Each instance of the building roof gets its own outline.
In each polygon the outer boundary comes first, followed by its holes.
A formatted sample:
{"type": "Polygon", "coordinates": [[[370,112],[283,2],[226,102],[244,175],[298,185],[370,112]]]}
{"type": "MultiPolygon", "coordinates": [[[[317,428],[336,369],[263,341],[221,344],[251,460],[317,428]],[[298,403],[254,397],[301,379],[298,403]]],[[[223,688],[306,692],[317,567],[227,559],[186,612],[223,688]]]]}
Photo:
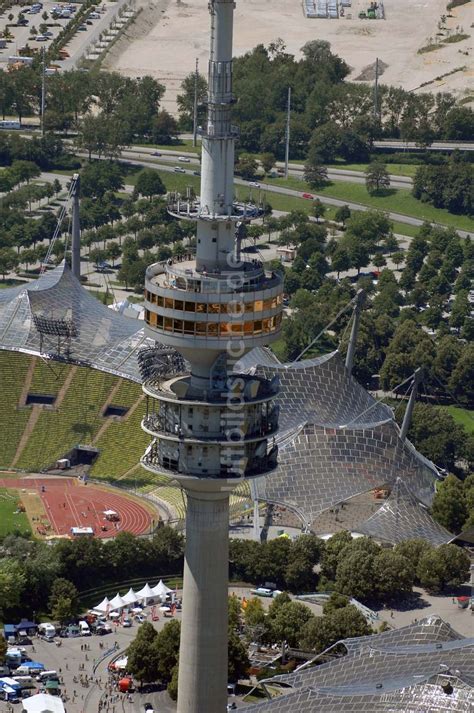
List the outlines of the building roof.
{"type": "Polygon", "coordinates": [[[23,708],[28,713],[65,713],[65,709],[62,701],[59,697],[41,693],[28,697],[22,701],[23,708]]]}
{"type": "Polygon", "coordinates": [[[272,684],[280,684],[286,687],[286,693],[265,703],[243,709],[242,713],[289,713],[295,711],[299,713],[352,713],[360,711],[367,713],[422,713],[458,713],[472,709],[474,702],[474,639],[463,638],[438,617],[434,616],[400,629],[357,639],[348,639],[338,643],[345,645],[347,654],[324,664],[302,668],[291,674],[271,679],[272,684]],[[449,681],[453,691],[447,693],[443,687],[449,681]]]}

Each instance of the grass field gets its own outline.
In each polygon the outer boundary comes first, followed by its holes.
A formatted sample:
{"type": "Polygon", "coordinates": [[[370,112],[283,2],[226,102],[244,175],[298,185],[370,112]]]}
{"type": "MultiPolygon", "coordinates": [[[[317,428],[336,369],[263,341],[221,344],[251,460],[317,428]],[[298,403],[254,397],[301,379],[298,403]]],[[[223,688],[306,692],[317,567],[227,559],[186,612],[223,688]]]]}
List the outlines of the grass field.
{"type": "Polygon", "coordinates": [[[28,519],[25,513],[15,514],[20,497],[16,491],[4,488],[0,488],[0,537],[16,532],[27,535],[31,534],[31,530],[28,519]]]}
{"type": "Polygon", "coordinates": [[[456,423],[463,426],[467,432],[474,433],[474,411],[454,406],[447,406],[446,409],[454,419],[456,423]]]}
{"type": "MultiPolygon", "coordinates": [[[[322,197],[326,196],[350,202],[354,202],[384,211],[391,211],[463,230],[469,231],[474,229],[474,221],[468,217],[454,215],[443,209],[437,209],[429,204],[420,202],[412,196],[410,191],[405,189],[391,189],[389,195],[381,196],[373,196],[368,193],[364,184],[354,183],[343,181],[332,181],[328,186],[313,192],[322,197]]],[[[300,191],[313,191],[307,183],[297,178],[291,177],[287,179],[282,178],[268,179],[269,185],[278,185],[300,191]]]]}

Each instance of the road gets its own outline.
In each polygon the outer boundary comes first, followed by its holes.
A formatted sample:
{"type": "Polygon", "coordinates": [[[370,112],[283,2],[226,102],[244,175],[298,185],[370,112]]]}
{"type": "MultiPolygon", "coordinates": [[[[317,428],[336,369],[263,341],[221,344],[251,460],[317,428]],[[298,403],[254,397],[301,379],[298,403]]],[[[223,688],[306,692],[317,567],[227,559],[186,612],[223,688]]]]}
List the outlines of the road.
{"type": "MultiPolygon", "coordinates": [[[[456,150],[465,151],[474,151],[474,141],[434,141],[431,145],[427,147],[427,150],[444,151],[452,151],[456,150]]],[[[388,139],[386,140],[374,141],[374,146],[377,148],[391,148],[399,150],[410,149],[420,149],[416,142],[410,141],[405,141],[398,139],[388,139]]],[[[178,137],[183,140],[191,140],[194,136],[189,133],[182,133],[178,137]]]]}
{"type": "MultiPolygon", "coordinates": [[[[174,166],[168,166],[164,164],[159,164],[145,151],[141,149],[138,155],[133,151],[125,150],[122,155],[130,164],[138,166],[151,167],[167,172],[174,172],[174,166]],[[131,155],[138,158],[130,158],[131,155]]],[[[311,195],[315,198],[319,198],[325,204],[337,207],[348,205],[351,210],[360,211],[366,211],[372,209],[371,207],[354,202],[333,198],[313,192],[311,195]]],[[[273,193],[298,198],[302,198],[302,192],[292,189],[284,187],[262,183],[260,190],[270,194],[273,193]]],[[[414,217],[394,212],[386,212],[390,219],[394,221],[414,226],[422,226],[425,221],[414,217]]],[[[251,182],[245,181],[239,178],[234,179],[235,184],[248,187],[250,192],[252,189],[251,182]]],[[[463,238],[472,237],[471,231],[457,230],[457,233],[463,238]]],[[[185,174],[192,176],[194,169],[186,168],[182,167],[185,174]]],[[[180,165],[175,159],[174,165],[180,165]]],[[[78,155],[86,155],[79,152],[78,155]]]]}

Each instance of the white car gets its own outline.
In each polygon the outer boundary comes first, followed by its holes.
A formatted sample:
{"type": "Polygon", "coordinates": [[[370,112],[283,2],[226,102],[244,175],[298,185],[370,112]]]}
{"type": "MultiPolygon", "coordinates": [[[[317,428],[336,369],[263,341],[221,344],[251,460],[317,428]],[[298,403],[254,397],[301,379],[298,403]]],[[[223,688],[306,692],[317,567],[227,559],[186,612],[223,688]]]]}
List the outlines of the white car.
{"type": "Polygon", "coordinates": [[[184,163],[190,163],[190,159],[186,157],[182,156],[179,156],[178,159],[179,162],[184,163]]]}
{"type": "Polygon", "coordinates": [[[44,35],[38,35],[35,37],[35,41],[40,42],[44,42],[48,40],[48,37],[44,35]]]}
{"type": "Polygon", "coordinates": [[[181,173],[185,173],[185,170],[183,168],[179,167],[174,167],[174,172],[181,173]]]}
{"type": "Polygon", "coordinates": [[[252,182],[249,182],[249,186],[255,187],[256,188],[260,188],[260,183],[254,181],[250,181],[252,182]]]}

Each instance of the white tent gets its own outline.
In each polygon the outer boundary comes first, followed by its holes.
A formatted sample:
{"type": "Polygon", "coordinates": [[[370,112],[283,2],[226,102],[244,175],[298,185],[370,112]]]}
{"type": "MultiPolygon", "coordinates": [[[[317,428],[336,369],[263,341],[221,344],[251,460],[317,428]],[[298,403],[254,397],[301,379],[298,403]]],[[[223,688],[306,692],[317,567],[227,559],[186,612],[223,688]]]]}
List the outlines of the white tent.
{"type": "Polygon", "coordinates": [[[111,611],[123,608],[127,605],[127,602],[121,597],[119,593],[117,593],[117,594],[110,602],[110,609],[111,611]]]}
{"type": "Polygon", "coordinates": [[[156,596],[153,591],[150,587],[148,583],[141,589],[141,590],[136,593],[137,599],[143,599],[145,602],[146,605],[148,599],[153,598],[156,596]]]}
{"type": "Polygon", "coordinates": [[[23,709],[29,713],[65,713],[65,709],[62,701],[60,697],[47,694],[43,694],[39,694],[33,695],[23,700],[22,705],[23,709]]]}
{"type": "Polygon", "coordinates": [[[161,598],[165,598],[167,594],[173,591],[173,590],[169,588],[164,584],[162,580],[160,580],[158,584],[152,588],[153,594],[154,596],[158,596],[161,598]]]}
{"type": "Polygon", "coordinates": [[[128,592],[123,596],[123,601],[127,604],[134,604],[139,598],[132,588],[130,588],[128,592]]]}
{"type": "Polygon", "coordinates": [[[99,612],[102,613],[107,613],[110,608],[110,604],[109,600],[106,596],[102,601],[101,603],[94,607],[93,611],[99,612]]]}

